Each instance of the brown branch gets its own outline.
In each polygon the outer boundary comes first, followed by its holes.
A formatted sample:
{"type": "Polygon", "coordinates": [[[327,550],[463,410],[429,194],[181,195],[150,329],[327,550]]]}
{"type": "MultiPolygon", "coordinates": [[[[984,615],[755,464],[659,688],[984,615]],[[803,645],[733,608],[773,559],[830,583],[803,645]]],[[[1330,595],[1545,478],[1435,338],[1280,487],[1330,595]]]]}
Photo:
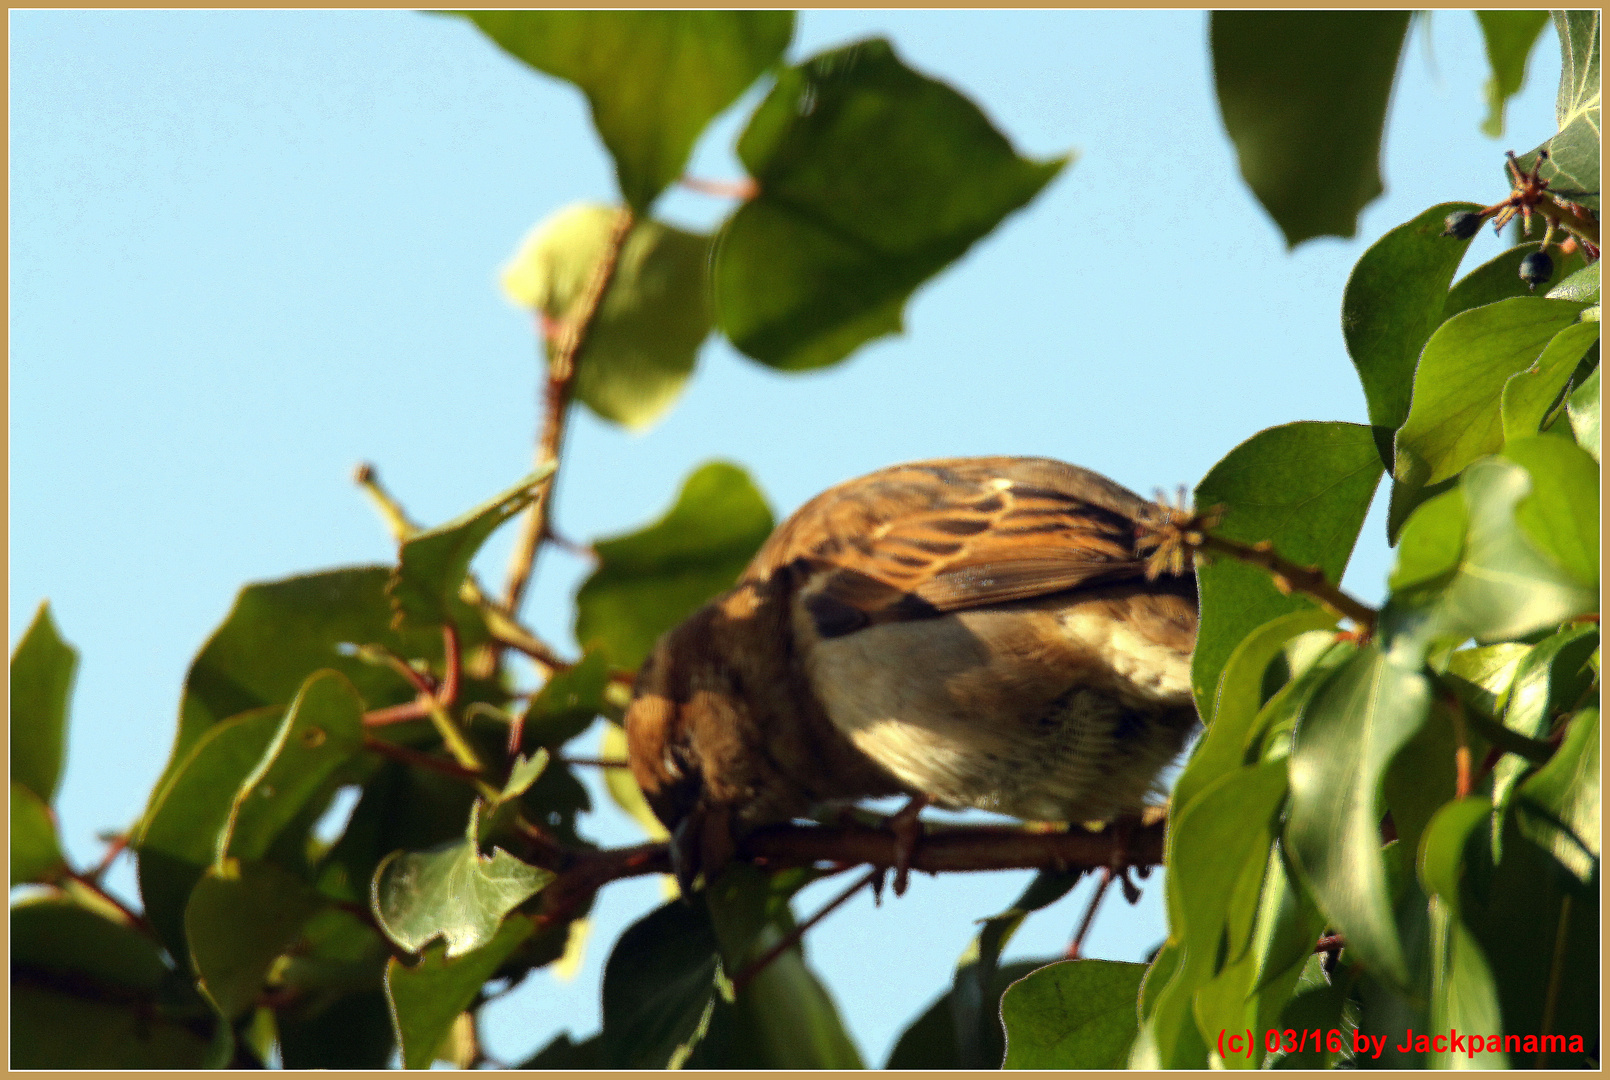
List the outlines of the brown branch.
{"type": "Polygon", "coordinates": [[[680,186],[699,193],[747,201],[756,197],[759,193],[759,185],[753,178],[746,178],[735,181],[717,181],[683,175],[678,182],[680,186]]]}
{"type": "Polygon", "coordinates": [[[1101,879],[1087,906],[1073,939],[1065,955],[1069,959],[1080,959],[1087,936],[1092,926],[1097,911],[1115,876],[1111,867],[1104,867],[1101,879]]]}
{"type": "Polygon", "coordinates": [[[1378,612],[1343,592],[1329,581],[1318,567],[1302,567],[1276,552],[1268,540],[1248,545],[1208,534],[1204,537],[1200,550],[1221,553],[1264,569],[1270,573],[1276,587],[1283,593],[1300,592],[1313,598],[1332,611],[1351,620],[1373,637],[1378,612]]]}
{"type": "Polygon", "coordinates": [[[603,759],[582,757],[558,756],[554,760],[561,764],[591,767],[622,769],[629,768],[629,762],[624,759],[603,759]]]}
{"type": "Polygon", "coordinates": [[[429,707],[424,701],[414,701],[370,711],[363,714],[362,722],[365,727],[376,727],[411,721],[429,719],[429,707]]]}
{"type": "MultiPolygon", "coordinates": [[[[910,868],[930,873],[1014,869],[1071,869],[1079,866],[1094,869],[1115,865],[1152,866],[1163,862],[1163,822],[1132,827],[1121,838],[1111,826],[1096,833],[1075,827],[1066,832],[1032,832],[1016,826],[979,826],[932,829],[920,838],[911,851],[910,868]]],[[[897,837],[887,830],[856,825],[830,827],[787,824],[767,827],[745,838],[738,847],[740,856],[780,866],[812,864],[821,861],[894,867],[896,860],[897,837]]]]}
{"type": "Polygon", "coordinates": [[[386,741],[366,734],[364,738],[364,748],[394,761],[423,768],[447,776],[472,782],[480,779],[480,773],[455,762],[408,747],[386,741]]]}
{"type": "Polygon", "coordinates": [[[543,422],[535,460],[538,468],[551,464],[554,468],[540,484],[537,498],[528,512],[511,560],[503,606],[511,617],[516,615],[533,570],[537,551],[549,532],[549,520],[578,358],[586,343],[616,269],[621,252],[636,220],[630,208],[621,208],[601,258],[573,315],[566,320],[550,357],[543,401],[543,422]]]}

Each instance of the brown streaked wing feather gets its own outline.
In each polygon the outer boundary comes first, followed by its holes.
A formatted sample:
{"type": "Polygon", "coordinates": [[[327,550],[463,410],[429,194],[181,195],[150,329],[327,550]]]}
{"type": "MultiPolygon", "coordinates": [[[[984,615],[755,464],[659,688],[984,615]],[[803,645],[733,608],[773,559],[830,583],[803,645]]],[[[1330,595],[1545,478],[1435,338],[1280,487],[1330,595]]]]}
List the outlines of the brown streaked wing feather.
{"type": "Polygon", "coordinates": [[[1149,504],[1124,488],[1086,470],[1047,459],[997,457],[937,460],[892,467],[823,492],[783,524],[757,555],[745,577],[763,578],[794,564],[807,570],[806,600],[821,627],[844,634],[865,624],[965,609],[1140,576],[1145,562],[1135,550],[1135,519],[1149,504]]]}

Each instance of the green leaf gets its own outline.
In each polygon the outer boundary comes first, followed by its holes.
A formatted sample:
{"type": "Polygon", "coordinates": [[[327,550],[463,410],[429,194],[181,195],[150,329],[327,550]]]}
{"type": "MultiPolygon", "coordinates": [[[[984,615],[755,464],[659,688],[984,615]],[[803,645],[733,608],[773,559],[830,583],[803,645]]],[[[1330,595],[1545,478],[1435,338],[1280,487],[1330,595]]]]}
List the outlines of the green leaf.
{"type": "Polygon", "coordinates": [[[273,962],[293,944],[305,924],[322,903],[298,877],[269,863],[242,863],[232,859],[209,870],[192,891],[185,913],[185,929],[198,986],[227,1021],[241,1016],[256,1002],[273,962]]]}
{"type": "Polygon", "coordinates": [[[739,208],[717,236],[714,283],[718,324],[738,349],[771,367],[800,371],[836,363],[873,338],[900,331],[903,305],[912,292],[1034,197],[1068,161],[1066,157],[1041,162],[1021,157],[973,103],[948,86],[909,69],[884,39],[873,38],[818,55],[799,66],[785,69],[739,139],[738,155],[759,185],[759,194],[739,208]]]}
{"type": "Polygon", "coordinates": [[[1578,580],[1589,585],[1597,585],[1599,564],[1599,469],[1590,456],[1573,442],[1548,436],[1535,435],[1507,442],[1501,456],[1525,467],[1531,478],[1531,490],[1516,505],[1515,519],[1533,546],[1578,580]]]}
{"type": "Polygon", "coordinates": [[[1526,468],[1500,458],[1487,458],[1468,466],[1457,488],[1423,505],[1407,522],[1390,583],[1394,596],[1387,610],[1408,620],[1400,629],[1384,618],[1390,638],[1401,638],[1403,647],[1423,649],[1435,640],[1475,637],[1479,643],[1512,640],[1598,608],[1596,593],[1537,549],[1518,522],[1516,508],[1533,486],[1526,468]]]}
{"type": "Polygon", "coordinates": [[[10,913],[11,989],[10,1064],[13,1069],[112,1068],[191,1069],[200,1066],[208,1043],[153,1007],[159,988],[171,973],[155,943],[132,927],[59,897],[40,897],[13,905],[10,913]]]}
{"type": "Polygon", "coordinates": [[[598,1034],[579,1042],[574,1042],[568,1032],[561,1032],[535,1054],[516,1067],[522,1070],[595,1070],[601,1068],[602,1035],[598,1034]]]}
{"type": "Polygon", "coordinates": [[[511,768],[509,777],[501,793],[500,802],[513,799],[527,791],[548,765],[549,754],[541,748],[529,758],[522,755],[517,756],[511,768]]]}
{"type": "Polygon", "coordinates": [[[1292,245],[1319,235],[1354,236],[1359,211],[1383,191],[1378,162],[1387,106],[1410,12],[1324,11],[1214,11],[1209,29],[1217,95],[1225,126],[1237,150],[1242,176],[1292,245]]]}
{"type": "Polygon", "coordinates": [[[982,928],[959,959],[950,995],[957,1060],[953,1067],[971,1069],[999,1067],[1003,1050],[1000,1035],[999,1005],[1001,990],[994,988],[1001,953],[1026,916],[1059,900],[1082,878],[1083,870],[1066,871],[1042,870],[1009,909],[984,920],[982,928]]]}
{"type": "Polygon", "coordinates": [[[587,97],[596,129],[614,159],[620,190],[636,211],[645,212],[664,188],[679,177],[702,130],[765,71],[781,58],[793,34],[793,11],[622,11],[480,11],[460,12],[507,52],[537,69],[576,84],[587,97]]]}
{"type": "MultiPolygon", "coordinates": [[[[713,327],[707,275],[712,239],[647,219],[636,222],[622,245],[614,272],[577,359],[573,395],[601,417],[641,431],[674,403],[695,366],[699,349],[713,327]]],[[[556,325],[577,317],[622,212],[612,207],[578,203],[560,211],[532,230],[502,273],[503,292],[516,304],[538,311],[556,325]]],[[[550,357],[557,339],[549,336],[550,357]]]]}
{"type": "Polygon", "coordinates": [[[476,842],[478,813],[472,812],[466,838],[426,852],[401,852],[384,861],[376,871],[371,906],[384,933],[410,952],[419,952],[440,936],[446,942],[445,958],[451,960],[475,950],[493,939],[504,916],[552,881],[556,874],[523,862],[498,847],[491,856],[481,856],[476,842]]]}
{"type": "Polygon", "coordinates": [[[1453,476],[1478,457],[1497,451],[1504,443],[1500,407],[1504,381],[1539,358],[1554,336],[1577,321],[1579,304],[1529,297],[1518,297],[1463,312],[1442,324],[1426,344],[1415,375],[1410,413],[1397,433],[1394,475],[1399,480],[1424,486],[1453,476]]]}
{"type": "Polygon", "coordinates": [[[1487,10],[1474,12],[1484,35],[1486,51],[1492,73],[1485,86],[1489,112],[1481,127],[1482,132],[1494,138],[1503,136],[1505,105],[1524,85],[1528,60],[1532,49],[1548,20],[1547,12],[1542,10],[1487,10]]]}
{"type": "MultiPolygon", "coordinates": [[[[886,1070],[959,1069],[961,1060],[956,1038],[952,988],[934,1000],[903,1032],[892,1049],[884,1066],[886,1070]]],[[[989,988],[987,1009],[992,1017],[999,1016],[1001,996],[1008,987],[1030,973],[1060,958],[1008,962],[995,969],[989,988]]],[[[1005,1053],[1004,1032],[1000,1024],[992,1024],[989,1041],[984,1048],[984,1055],[998,1062],[1005,1053]]]]}
{"type": "Polygon", "coordinates": [[[1510,687],[1520,665],[1533,647],[1518,643],[1502,643],[1493,645],[1459,650],[1450,655],[1441,682],[1450,687],[1466,706],[1477,709],[1487,716],[1497,718],[1502,710],[1502,703],[1510,693],[1510,687]]]}
{"type": "Polygon", "coordinates": [[[576,638],[588,649],[599,648],[617,667],[635,668],[646,658],[659,636],[722,591],[731,588],[750,559],[771,532],[773,520],[763,496],[741,468],[720,461],[702,465],[685,482],[672,508],[658,521],[634,533],[595,542],[599,565],[577,592],[576,638]]]}
{"type": "MultiPolygon", "coordinates": [[[[1340,580],[1383,469],[1370,427],[1338,422],[1299,422],[1263,430],[1238,446],[1210,470],[1194,490],[1196,507],[1227,506],[1227,513],[1215,534],[1245,542],[1271,541],[1277,552],[1303,566],[1317,565],[1333,583],[1340,580]]],[[[1193,692],[1202,715],[1210,716],[1222,666],[1245,635],[1279,615],[1316,606],[1302,595],[1282,595],[1264,570],[1229,559],[1219,559],[1198,570],[1202,615],[1192,667],[1193,692]]]]}
{"type": "Polygon", "coordinates": [[[1538,358],[1530,366],[1507,378],[1501,394],[1502,438],[1509,440],[1537,435],[1550,415],[1577,366],[1591,350],[1596,350],[1599,337],[1599,323],[1585,322],[1569,326],[1554,336],[1538,358]]]}
{"type": "Polygon", "coordinates": [[[455,603],[475,555],[494,531],[533,502],[538,496],[538,485],[555,467],[550,464],[526,477],[514,487],[448,523],[413,534],[400,545],[399,562],[386,588],[395,612],[394,625],[410,625],[418,629],[438,628],[455,621],[455,603]]]}
{"type": "Polygon", "coordinates": [[[533,925],[529,919],[513,919],[505,922],[485,944],[453,959],[448,948],[440,945],[430,948],[411,967],[392,957],[386,967],[385,985],[398,1044],[401,1048],[404,1069],[428,1069],[457,1017],[473,1002],[477,993],[504,961],[532,934],[533,925]]]}
{"type": "Polygon", "coordinates": [[[1539,149],[1548,149],[1551,155],[1540,174],[1556,191],[1585,193],[1568,197],[1595,211],[1599,209],[1601,100],[1600,11],[1588,9],[1552,12],[1561,47],[1562,69],[1556,105],[1557,134],[1519,159],[1522,168],[1529,171],[1539,149]]]}
{"type": "Polygon", "coordinates": [[[1374,644],[1363,647],[1317,691],[1297,724],[1290,763],[1291,801],[1284,837],[1289,853],[1330,924],[1345,936],[1349,948],[1379,976],[1403,987],[1410,977],[1392,913],[1380,832],[1382,779],[1395,754],[1423,725],[1430,705],[1430,685],[1422,673],[1400,665],[1374,644]]]}
{"type": "Polygon", "coordinates": [[[717,994],[716,983],[720,971],[719,944],[703,903],[672,900],[644,916],[621,934],[605,966],[602,993],[603,1031],[602,1059],[608,1068],[660,1068],[680,1066],[707,1030],[717,994]]]}
{"type": "Polygon", "coordinates": [[[1146,965],[1099,960],[1069,960],[1044,967],[1009,987],[1001,999],[1001,1011],[1006,1029],[1007,1046],[1004,1069],[1116,1069],[1124,1066],[1137,1030],[1136,1000],[1146,965]]]}
{"type": "MultiPolygon", "coordinates": [[[[246,586],[240,593],[231,612],[193,662],[186,679],[178,732],[164,782],[176,769],[209,726],[259,707],[288,705],[311,672],[326,668],[342,672],[353,684],[370,709],[414,700],[415,688],[389,667],[368,662],[359,655],[356,646],[374,643],[404,657],[441,664],[444,645],[439,627],[398,631],[391,627],[393,611],[385,592],[392,568],[378,566],[350,568],[246,586]]],[[[478,620],[460,623],[461,648],[466,652],[487,640],[484,626],[478,620]]],[[[507,700],[495,687],[488,684],[475,687],[478,696],[491,701],[507,700]]]]}
{"type": "Polygon", "coordinates": [[[350,682],[338,672],[320,671],[308,677],[257,765],[238,787],[226,823],[217,838],[217,856],[221,861],[227,855],[251,861],[263,859],[278,836],[321,794],[329,793],[331,776],[363,750],[362,702],[350,682]]]}
{"type": "Polygon", "coordinates": [[[596,650],[587,653],[574,667],[555,673],[529,703],[524,717],[522,747],[556,749],[588,728],[604,708],[604,691],[609,679],[609,664],[603,652],[596,650]]]}
{"type": "Polygon", "coordinates": [[[394,1038],[386,995],[377,977],[369,990],[344,995],[329,1001],[322,997],[297,1003],[277,1013],[282,1062],[285,1069],[385,1069],[393,1062],[394,1038]]]}
{"type": "Polygon", "coordinates": [[[1583,384],[1571,394],[1567,405],[1571,426],[1579,444],[1592,456],[1595,462],[1600,462],[1600,373],[1596,368],[1583,384]]]}
{"type": "Polygon", "coordinates": [[[140,889],[147,915],[173,956],[188,959],[189,951],[184,937],[183,916],[192,888],[215,859],[219,837],[229,821],[237,791],[261,761],[282,726],[283,710],[277,706],[252,711],[205,729],[198,740],[156,788],[131,843],[137,854],[140,889]]]}
{"type": "Polygon", "coordinates": [[[1388,231],[1365,252],[1350,274],[1343,296],[1342,325],[1348,351],[1364,388],[1371,424],[1382,431],[1377,437],[1390,449],[1390,433],[1400,427],[1408,413],[1415,368],[1422,348],[1442,320],[1444,303],[1454,274],[1470,242],[1443,235],[1445,218],[1454,212],[1479,210],[1478,204],[1459,202],[1435,205],[1407,223],[1388,231]]]}
{"type": "Polygon", "coordinates": [[[1565,278],[1547,294],[1547,298],[1569,300],[1589,304],[1598,304],[1600,300],[1600,263],[1596,261],[1565,278]]]}
{"type": "Polygon", "coordinates": [[[54,821],[49,808],[31,788],[13,779],[10,796],[10,884],[14,886],[25,883],[53,881],[65,868],[65,859],[61,851],[54,821]]]}
{"type": "MultiPolygon", "coordinates": [[[[1537,296],[1519,276],[1519,267],[1524,258],[1540,249],[1540,242],[1530,242],[1511,247],[1470,272],[1453,285],[1445,301],[1442,317],[1444,322],[1467,310],[1511,298],[1537,296]]],[[[1553,256],[1555,274],[1550,280],[1560,284],[1580,266],[1580,255],[1562,256],[1556,251],[1553,256]]],[[[1555,299],[1570,299],[1559,297],[1548,297],[1555,299]]]]}
{"type": "Polygon", "coordinates": [[[78,661],[77,651],[60,637],[47,602],[41,604],[10,659],[10,744],[11,780],[27,785],[42,802],[50,805],[58,788],[66,753],[66,729],[71,692],[78,661]]]}
{"type": "MultiPolygon", "coordinates": [[[[1432,894],[1433,959],[1432,1016],[1438,1030],[1455,1027],[1468,1032],[1495,1033],[1505,1030],[1492,973],[1480,947],[1460,917],[1461,879],[1464,875],[1466,851],[1472,837],[1479,837],[1491,807],[1480,796],[1447,803],[1425,831],[1418,864],[1420,877],[1428,894],[1432,894]]],[[[1507,1062],[1502,1054],[1486,1054],[1485,1047],[1480,1055],[1431,1061],[1444,1067],[1473,1068],[1503,1068],[1507,1062]]]]}
{"type": "Polygon", "coordinates": [[[1590,707],[1581,711],[1570,724],[1566,736],[1555,756],[1517,789],[1513,800],[1521,833],[1552,854],[1585,884],[1593,883],[1597,875],[1601,849],[1601,789],[1599,735],[1599,709],[1590,707]]]}

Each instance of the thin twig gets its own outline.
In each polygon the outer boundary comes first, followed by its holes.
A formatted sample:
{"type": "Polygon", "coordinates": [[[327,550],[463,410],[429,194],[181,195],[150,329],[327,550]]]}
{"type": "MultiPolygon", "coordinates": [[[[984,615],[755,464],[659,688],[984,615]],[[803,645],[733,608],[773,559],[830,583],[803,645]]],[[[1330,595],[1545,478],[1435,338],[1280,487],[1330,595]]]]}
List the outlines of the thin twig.
{"type": "Polygon", "coordinates": [[[1318,567],[1302,567],[1276,552],[1269,541],[1245,544],[1209,534],[1200,546],[1204,551],[1221,553],[1264,569],[1270,573],[1277,588],[1283,593],[1300,592],[1313,598],[1332,611],[1351,620],[1372,637],[1378,614],[1376,610],[1348,595],[1330,582],[1318,567]]]}
{"type": "Polygon", "coordinates": [[[482,779],[479,770],[470,769],[458,763],[408,747],[377,738],[366,734],[364,740],[365,748],[397,762],[422,768],[447,776],[471,782],[482,779]]]}
{"type": "Polygon", "coordinates": [[[456,703],[461,679],[461,655],[459,634],[456,626],[449,621],[442,626],[444,650],[444,678],[437,698],[442,706],[450,708],[456,703]]]}
{"type": "Polygon", "coordinates": [[[400,544],[421,530],[410,519],[401,505],[380,483],[377,471],[373,465],[366,462],[357,466],[354,473],[354,479],[374,501],[395,540],[400,544]]]}
{"type": "Polygon", "coordinates": [[[1097,910],[1115,876],[1111,867],[1104,867],[1101,878],[1089,902],[1066,955],[1068,959],[1080,959],[1085,941],[1094,919],[1097,910]]]}
{"type": "Polygon", "coordinates": [[[127,848],[130,837],[126,834],[118,834],[107,840],[107,848],[98,864],[84,875],[88,879],[98,883],[116,860],[127,848]]]}
{"type": "Polygon", "coordinates": [[[623,759],[604,759],[580,757],[559,756],[554,759],[561,764],[590,767],[622,769],[629,768],[629,762],[623,759]]]}
{"type": "Polygon", "coordinates": [[[789,949],[797,945],[805,933],[858,892],[871,884],[885,872],[880,868],[875,868],[849,886],[810,917],[798,924],[763,954],[738,973],[731,981],[735,993],[742,991],[768,966],[789,949]]]}
{"type": "Polygon", "coordinates": [[[546,537],[577,362],[589,336],[619,262],[620,254],[636,220],[630,208],[621,208],[601,258],[574,314],[567,319],[549,361],[543,401],[544,415],[536,457],[537,467],[553,464],[553,470],[541,483],[537,499],[526,513],[524,526],[511,559],[503,607],[511,617],[516,616],[532,573],[538,548],[546,537]]]}
{"type": "Polygon", "coordinates": [[[745,201],[755,198],[759,193],[759,184],[753,179],[748,177],[735,181],[719,181],[699,178],[683,175],[677,183],[689,190],[714,196],[731,198],[745,201]]]}
{"type": "Polygon", "coordinates": [[[429,713],[428,706],[421,700],[413,701],[370,711],[363,714],[362,722],[365,727],[376,727],[405,722],[428,719],[429,713]]]}
{"type": "Polygon", "coordinates": [[[153,926],[144,914],[130,907],[91,876],[66,868],[62,876],[86,889],[116,909],[132,926],[153,939],[160,940],[153,926]]]}

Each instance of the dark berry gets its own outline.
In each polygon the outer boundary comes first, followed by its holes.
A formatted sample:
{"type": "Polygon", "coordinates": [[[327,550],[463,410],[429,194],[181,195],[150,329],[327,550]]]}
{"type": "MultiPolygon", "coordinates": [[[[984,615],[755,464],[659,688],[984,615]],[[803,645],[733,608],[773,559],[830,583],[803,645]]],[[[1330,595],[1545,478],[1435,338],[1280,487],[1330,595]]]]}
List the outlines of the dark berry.
{"type": "Polygon", "coordinates": [[[1529,289],[1535,291],[1536,286],[1546,282],[1553,276],[1554,266],[1551,258],[1544,250],[1527,254],[1522,260],[1519,267],[1519,276],[1527,285],[1529,289]]]}
{"type": "Polygon", "coordinates": [[[1467,211],[1451,213],[1445,219],[1445,229],[1441,235],[1463,240],[1471,239],[1479,230],[1483,221],[1478,213],[1467,211]]]}

